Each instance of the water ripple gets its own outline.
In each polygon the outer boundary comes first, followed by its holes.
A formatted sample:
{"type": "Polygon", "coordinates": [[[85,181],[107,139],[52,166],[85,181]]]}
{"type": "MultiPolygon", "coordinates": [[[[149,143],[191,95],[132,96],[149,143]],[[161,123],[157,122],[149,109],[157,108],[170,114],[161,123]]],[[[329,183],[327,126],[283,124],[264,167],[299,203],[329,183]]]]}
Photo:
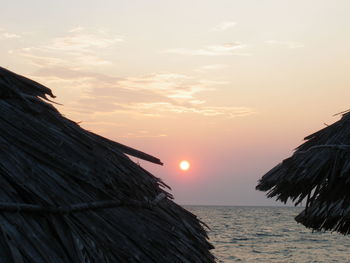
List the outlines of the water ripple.
{"type": "Polygon", "coordinates": [[[350,241],[349,236],[345,236],[335,233],[312,232],[294,221],[294,217],[300,212],[300,208],[286,207],[225,207],[203,206],[185,206],[195,214],[210,227],[209,236],[211,241],[215,247],[213,251],[219,262],[245,262],[249,263],[258,262],[285,263],[311,263],[350,262],[350,241]]]}

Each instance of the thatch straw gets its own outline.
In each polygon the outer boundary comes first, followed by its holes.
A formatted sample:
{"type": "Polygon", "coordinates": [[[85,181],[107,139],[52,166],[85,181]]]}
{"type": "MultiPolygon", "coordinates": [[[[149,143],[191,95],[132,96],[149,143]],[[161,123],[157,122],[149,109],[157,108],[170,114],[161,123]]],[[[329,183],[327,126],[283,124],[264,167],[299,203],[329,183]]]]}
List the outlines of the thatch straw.
{"type": "Polygon", "coordinates": [[[114,142],[83,129],[76,123],[65,118],[49,103],[47,96],[54,97],[51,90],[35,82],[0,67],[0,181],[1,185],[0,198],[0,262],[33,263],[48,262],[52,263],[77,262],[215,262],[214,256],[208,251],[213,247],[208,243],[206,233],[197,217],[171,201],[171,196],[161,188],[166,186],[163,182],[130,160],[125,154],[131,155],[154,163],[161,164],[159,159],[121,144],[114,142]]]}
{"type": "Polygon", "coordinates": [[[297,148],[293,155],[271,170],[260,179],[257,189],[263,191],[267,191],[267,197],[276,197],[279,201],[286,202],[289,198],[296,204],[300,204],[302,200],[306,199],[306,207],[295,219],[306,226],[316,230],[332,230],[340,232],[344,234],[349,234],[350,230],[350,123],[350,112],[344,112],[341,120],[305,138],[306,142],[297,148]]]}

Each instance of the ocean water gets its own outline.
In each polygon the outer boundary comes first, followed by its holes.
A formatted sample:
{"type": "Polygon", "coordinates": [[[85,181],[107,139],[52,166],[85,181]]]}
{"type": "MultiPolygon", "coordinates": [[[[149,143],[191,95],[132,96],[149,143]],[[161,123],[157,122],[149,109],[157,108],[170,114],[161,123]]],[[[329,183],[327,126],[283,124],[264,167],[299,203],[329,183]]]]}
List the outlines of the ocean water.
{"type": "Polygon", "coordinates": [[[213,253],[217,258],[219,262],[273,262],[280,263],[284,262],[293,263],[302,263],[307,262],[320,263],[341,262],[346,263],[350,262],[350,236],[344,236],[338,233],[322,232],[313,232],[302,225],[297,223],[294,218],[301,210],[301,208],[289,207],[240,207],[206,206],[185,206],[185,208],[195,214],[210,227],[209,234],[210,241],[215,247],[213,253]]]}

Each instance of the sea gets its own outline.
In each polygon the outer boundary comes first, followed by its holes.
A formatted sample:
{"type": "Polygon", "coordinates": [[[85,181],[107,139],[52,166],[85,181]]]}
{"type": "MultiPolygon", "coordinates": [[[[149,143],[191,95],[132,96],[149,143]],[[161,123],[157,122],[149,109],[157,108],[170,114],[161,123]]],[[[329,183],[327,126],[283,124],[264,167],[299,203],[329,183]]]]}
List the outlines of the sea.
{"type": "Polygon", "coordinates": [[[213,253],[217,258],[217,262],[245,262],[252,263],[256,262],[293,263],[302,263],[306,262],[321,263],[339,262],[350,263],[350,236],[346,236],[333,232],[314,232],[297,223],[293,218],[303,209],[299,207],[255,207],[233,206],[185,206],[185,208],[193,213],[208,226],[209,241],[215,246],[213,253]]]}

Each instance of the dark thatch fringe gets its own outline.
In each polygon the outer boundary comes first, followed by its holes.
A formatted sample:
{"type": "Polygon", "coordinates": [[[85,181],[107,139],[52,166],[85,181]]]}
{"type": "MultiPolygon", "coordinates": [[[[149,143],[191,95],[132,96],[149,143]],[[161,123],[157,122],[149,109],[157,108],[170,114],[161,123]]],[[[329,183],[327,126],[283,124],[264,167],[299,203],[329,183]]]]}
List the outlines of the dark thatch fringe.
{"type": "Polygon", "coordinates": [[[350,233],[350,125],[350,111],[344,111],[341,120],[340,120],[305,138],[306,142],[297,148],[293,155],[285,160],[270,171],[261,178],[256,188],[262,191],[267,191],[267,197],[275,197],[280,201],[285,202],[289,199],[298,204],[307,197],[306,207],[295,219],[306,226],[316,230],[331,230],[346,234],[350,233]]]}
{"type": "Polygon", "coordinates": [[[27,204],[15,203],[0,203],[0,211],[20,213],[21,212],[33,213],[44,214],[67,214],[86,211],[90,211],[109,208],[122,207],[143,208],[152,209],[162,200],[167,197],[164,193],[160,193],[153,201],[147,201],[141,202],[141,201],[126,199],[128,200],[122,200],[112,201],[110,200],[106,201],[90,202],[82,203],[61,207],[46,207],[38,205],[27,204]]]}
{"type": "Polygon", "coordinates": [[[162,164],[158,158],[107,139],[83,129],[76,123],[64,118],[49,102],[48,97],[54,98],[51,90],[38,83],[0,67],[0,260],[5,263],[45,263],[64,263],[71,262],[78,263],[97,262],[101,263],[124,262],[216,262],[209,250],[214,247],[207,241],[207,234],[198,218],[172,201],[172,196],[162,188],[168,186],[128,158],[127,154],[158,164],[162,164]]]}

